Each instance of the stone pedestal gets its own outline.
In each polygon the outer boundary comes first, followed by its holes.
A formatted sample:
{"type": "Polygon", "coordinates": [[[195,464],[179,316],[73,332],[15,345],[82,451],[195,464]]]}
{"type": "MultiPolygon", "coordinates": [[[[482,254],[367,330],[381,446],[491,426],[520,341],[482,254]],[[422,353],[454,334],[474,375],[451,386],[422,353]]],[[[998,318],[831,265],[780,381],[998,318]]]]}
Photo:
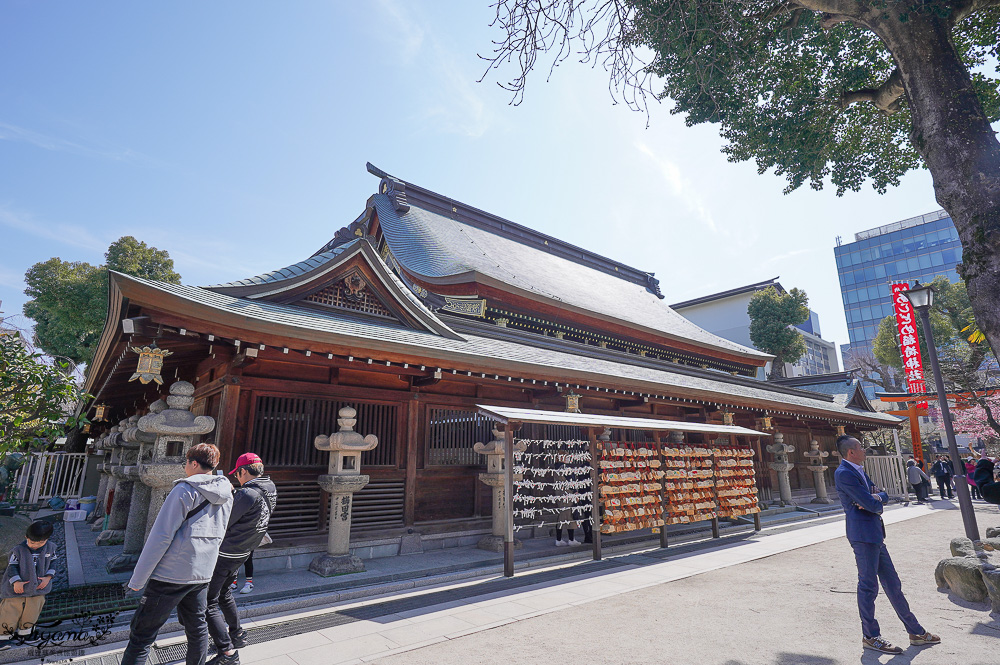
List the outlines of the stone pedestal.
{"type": "Polygon", "coordinates": [[[97,467],[103,476],[95,512],[95,517],[91,527],[92,531],[101,532],[104,528],[104,518],[108,512],[108,501],[114,491],[116,482],[111,473],[112,466],[118,462],[118,449],[112,445],[116,438],[118,426],[111,427],[99,441],[100,446],[104,452],[104,462],[97,467]]]}
{"type": "Polygon", "coordinates": [[[152,412],[139,419],[138,428],[141,432],[153,436],[154,440],[149,446],[148,462],[144,446],[138,471],[141,482],[151,488],[144,536],[148,536],[156,517],[175,481],[184,477],[184,465],[187,451],[194,443],[197,438],[212,431],[215,426],[215,419],[209,416],[195,416],[190,411],[193,401],[194,385],[185,381],[178,381],[170,386],[169,395],[166,400],[167,408],[159,412],[152,412]]]}
{"type": "MultiPolygon", "coordinates": [[[[156,436],[140,431],[138,427],[138,416],[133,416],[129,421],[128,427],[121,434],[126,446],[135,447],[133,464],[125,468],[125,473],[133,485],[123,544],[123,551],[108,562],[106,568],[109,573],[125,572],[133,569],[145,542],[150,499],[152,488],[141,481],[140,464],[149,459],[156,436]]],[[[149,409],[154,413],[159,413],[167,408],[166,403],[158,399],[149,409]]]]}
{"type": "Polygon", "coordinates": [[[823,464],[824,459],[829,456],[829,452],[820,450],[818,441],[812,440],[810,443],[810,450],[803,454],[810,459],[811,464],[806,468],[814,474],[814,485],[817,496],[810,502],[816,504],[831,504],[835,502],[828,495],[825,478],[825,472],[828,467],[823,464]]]}
{"type": "Polygon", "coordinates": [[[106,565],[106,570],[110,573],[116,573],[128,571],[134,568],[145,542],[147,521],[151,489],[140,480],[137,467],[130,467],[130,472],[135,474],[132,483],[132,497],[123,538],[123,552],[112,558],[106,565]]]}
{"type": "Polygon", "coordinates": [[[376,447],[378,440],[373,434],[364,437],[353,429],[356,423],[356,410],[351,407],[342,407],[338,413],[339,431],[330,435],[317,436],[314,442],[315,448],[330,452],[328,473],[318,477],[321,488],[330,494],[329,526],[327,552],[317,557],[310,563],[309,570],[324,577],[364,571],[364,565],[360,558],[350,554],[350,535],[353,494],[369,484],[369,476],[360,474],[360,460],[362,452],[376,447]]]}
{"type": "Polygon", "coordinates": [[[100,475],[99,487],[95,499],[95,508],[88,517],[86,521],[92,525],[101,521],[105,513],[104,501],[106,502],[109,474],[104,471],[104,461],[108,456],[102,445],[104,437],[103,436],[95,442],[95,450],[99,452],[101,463],[96,465],[95,469],[100,475]]]}
{"type": "Polygon", "coordinates": [[[309,570],[325,577],[348,573],[364,571],[363,561],[358,557],[350,554],[349,546],[350,542],[351,514],[353,494],[368,484],[370,476],[358,474],[349,476],[337,475],[319,475],[318,482],[322,489],[330,494],[330,514],[327,552],[317,557],[310,563],[309,570]]]}
{"type": "Polygon", "coordinates": [[[769,464],[770,469],[774,470],[777,474],[779,489],[779,498],[777,504],[783,506],[794,505],[791,495],[789,475],[789,471],[794,467],[794,463],[788,462],[788,453],[793,452],[795,447],[783,443],[783,434],[775,432],[774,437],[774,442],[765,448],[775,456],[775,462],[769,464]]]}
{"type": "Polygon", "coordinates": [[[127,519],[128,503],[131,496],[131,485],[124,485],[122,481],[124,477],[121,471],[123,448],[121,438],[121,424],[112,427],[106,440],[106,446],[110,452],[110,459],[105,462],[104,470],[109,476],[108,486],[112,504],[106,520],[102,520],[99,527],[93,530],[101,531],[96,540],[97,545],[117,545],[121,543],[124,535],[124,526],[127,519]]]}
{"type": "MultiPolygon", "coordinates": [[[[501,553],[504,551],[504,546],[506,530],[506,506],[505,489],[506,477],[504,463],[505,448],[504,443],[504,431],[493,429],[493,440],[485,444],[478,442],[474,444],[474,451],[487,457],[487,472],[478,475],[479,480],[492,488],[492,524],[491,535],[482,537],[477,544],[478,549],[501,553]]],[[[514,447],[514,452],[522,452],[527,449],[525,443],[517,443],[514,447]]],[[[519,549],[523,547],[523,543],[515,538],[514,543],[514,548],[519,549]]]]}
{"type": "Polygon", "coordinates": [[[124,467],[117,465],[110,470],[116,481],[115,492],[108,522],[108,528],[102,531],[97,538],[96,544],[100,546],[108,546],[121,544],[124,540],[125,529],[128,520],[129,508],[132,495],[133,481],[127,474],[124,467]]]}

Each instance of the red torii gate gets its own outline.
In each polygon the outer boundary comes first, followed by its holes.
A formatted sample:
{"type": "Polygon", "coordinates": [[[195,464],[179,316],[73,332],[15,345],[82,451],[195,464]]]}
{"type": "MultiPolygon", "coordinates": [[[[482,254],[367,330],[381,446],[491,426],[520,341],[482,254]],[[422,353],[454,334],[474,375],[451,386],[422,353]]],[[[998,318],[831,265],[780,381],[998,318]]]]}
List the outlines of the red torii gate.
{"type": "MultiPolygon", "coordinates": [[[[937,393],[882,393],[876,392],[875,396],[881,401],[891,403],[905,403],[906,409],[891,410],[885,413],[902,417],[907,417],[909,420],[914,459],[921,465],[924,461],[922,442],[920,435],[918,417],[928,415],[928,409],[918,407],[918,403],[937,398],[937,393]]],[[[988,396],[998,391],[995,389],[990,389],[953,393],[947,393],[946,398],[954,402],[954,409],[958,410],[971,408],[970,399],[981,396],[988,396]]]]}

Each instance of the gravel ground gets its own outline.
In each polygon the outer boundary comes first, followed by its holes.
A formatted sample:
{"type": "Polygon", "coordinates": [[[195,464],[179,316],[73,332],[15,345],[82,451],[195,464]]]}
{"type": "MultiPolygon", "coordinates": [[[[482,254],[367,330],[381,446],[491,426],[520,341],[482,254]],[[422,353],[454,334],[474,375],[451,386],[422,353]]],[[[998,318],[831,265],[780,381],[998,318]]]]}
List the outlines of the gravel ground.
{"type": "MultiPolygon", "coordinates": [[[[1000,659],[1000,617],[990,614],[988,604],[972,605],[936,588],[932,574],[938,561],[949,555],[949,539],[962,534],[961,516],[954,503],[937,501],[938,513],[888,526],[887,543],[914,613],[927,629],[942,636],[943,644],[932,647],[908,647],[907,634],[882,593],[875,608],[884,637],[906,649],[903,655],[894,657],[863,650],[855,591],[857,576],[852,550],[844,537],[759,560],[609,598],[374,661],[383,665],[471,665],[480,663],[557,664],[572,662],[620,664],[651,663],[714,665],[836,665],[851,663],[920,663],[930,665],[996,665],[1000,659]]],[[[997,508],[977,503],[980,530],[1000,524],[997,508]]]]}

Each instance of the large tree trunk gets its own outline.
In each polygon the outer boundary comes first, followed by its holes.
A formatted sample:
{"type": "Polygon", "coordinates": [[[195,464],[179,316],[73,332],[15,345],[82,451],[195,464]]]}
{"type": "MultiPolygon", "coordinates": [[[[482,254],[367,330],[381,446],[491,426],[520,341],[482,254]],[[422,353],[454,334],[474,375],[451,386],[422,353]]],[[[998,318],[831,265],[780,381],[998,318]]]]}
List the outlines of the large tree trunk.
{"type": "Polygon", "coordinates": [[[954,46],[946,19],[910,15],[907,20],[882,14],[865,22],[884,42],[892,54],[901,72],[912,117],[911,141],[932,174],[937,201],[952,217],[963,245],[963,261],[957,270],[965,280],[977,322],[994,352],[1000,350],[1000,167],[1000,144],[973,90],[968,70],[954,46]]]}

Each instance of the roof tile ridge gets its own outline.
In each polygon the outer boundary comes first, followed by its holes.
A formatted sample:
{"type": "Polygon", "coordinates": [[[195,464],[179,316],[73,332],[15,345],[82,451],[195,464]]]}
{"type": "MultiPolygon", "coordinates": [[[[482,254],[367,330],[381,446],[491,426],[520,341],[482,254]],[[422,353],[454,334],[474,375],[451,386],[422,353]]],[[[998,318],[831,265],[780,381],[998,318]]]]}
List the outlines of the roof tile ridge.
{"type": "Polygon", "coordinates": [[[388,174],[370,163],[366,164],[370,173],[391,182],[400,184],[405,192],[403,207],[414,206],[425,210],[427,204],[439,208],[440,213],[451,215],[453,220],[462,222],[483,230],[554,254],[577,263],[600,270],[623,280],[645,286],[660,299],[664,298],[654,272],[645,271],[613,259],[481,209],[388,174]]]}
{"type": "Polygon", "coordinates": [[[317,252],[307,258],[287,266],[249,277],[224,283],[202,286],[198,287],[207,290],[234,288],[272,282],[279,282],[294,278],[311,271],[315,270],[322,265],[338,256],[355,242],[364,239],[359,236],[344,243],[325,250],[317,252]],[[282,274],[297,267],[301,269],[298,273],[293,271],[286,275],[282,274]],[[319,258],[323,260],[318,264],[314,264],[313,260],[319,258]]]}

